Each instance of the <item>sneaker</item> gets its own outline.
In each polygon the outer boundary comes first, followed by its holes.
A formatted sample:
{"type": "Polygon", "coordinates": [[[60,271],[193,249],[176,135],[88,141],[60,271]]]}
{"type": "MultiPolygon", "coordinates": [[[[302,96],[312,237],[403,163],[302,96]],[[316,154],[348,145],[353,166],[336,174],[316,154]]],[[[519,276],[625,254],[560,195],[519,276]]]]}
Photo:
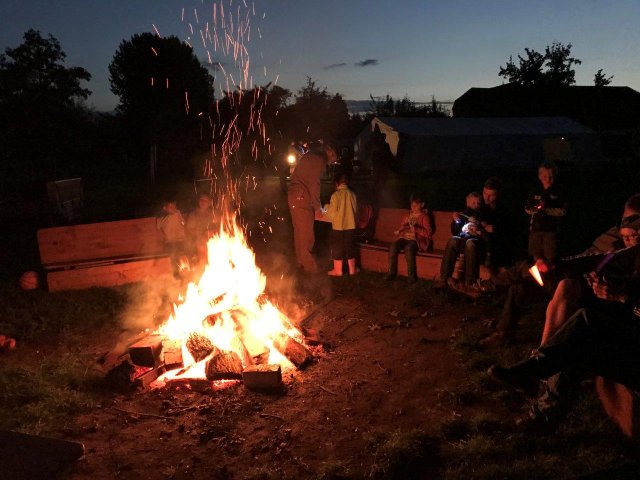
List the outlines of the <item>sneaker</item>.
{"type": "Polygon", "coordinates": [[[470,285],[468,285],[452,278],[447,279],[447,285],[453,290],[457,292],[467,296],[473,299],[478,299],[482,294],[482,292],[470,285]]]}
{"type": "Polygon", "coordinates": [[[537,396],[540,383],[536,378],[516,373],[513,368],[507,368],[494,365],[487,370],[488,376],[501,383],[524,393],[529,396],[533,397],[537,396]]]}

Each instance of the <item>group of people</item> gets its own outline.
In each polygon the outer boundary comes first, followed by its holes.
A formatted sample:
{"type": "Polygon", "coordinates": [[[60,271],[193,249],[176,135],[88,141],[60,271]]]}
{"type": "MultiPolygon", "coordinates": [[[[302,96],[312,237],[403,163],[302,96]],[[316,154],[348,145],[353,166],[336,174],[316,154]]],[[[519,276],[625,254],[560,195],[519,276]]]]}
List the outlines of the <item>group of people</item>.
{"type": "Polygon", "coordinates": [[[600,376],[626,386],[636,392],[640,387],[640,247],[638,243],[640,232],[640,193],[627,199],[620,223],[597,238],[591,247],[578,259],[597,260],[572,272],[570,261],[565,272],[557,272],[559,268],[543,271],[543,277],[553,293],[547,308],[540,346],[525,360],[509,367],[493,366],[488,371],[489,375],[505,384],[536,397],[527,414],[518,421],[523,428],[538,432],[551,432],[558,426],[576,396],[582,380],[596,376],[600,376]]]}
{"type": "Polygon", "coordinates": [[[216,227],[216,217],[214,213],[212,196],[207,193],[200,193],[197,198],[197,206],[187,216],[186,221],[174,199],[168,199],[163,202],[162,213],[157,219],[157,227],[163,238],[165,250],[171,258],[174,269],[174,274],[178,272],[181,257],[186,257],[190,264],[200,263],[207,260],[207,242],[216,227]]]}
{"type": "MultiPolygon", "coordinates": [[[[640,390],[640,206],[640,193],[627,199],[620,223],[599,237],[583,254],[561,261],[557,258],[559,222],[566,214],[566,201],[556,184],[557,168],[551,163],[543,163],[538,169],[539,186],[528,195],[524,210],[529,217],[528,250],[529,258],[509,265],[509,243],[514,242],[509,219],[499,201],[501,184],[498,178],[487,179],[481,193],[471,192],[465,197],[465,209],[452,215],[451,236],[445,249],[437,285],[476,298],[485,293],[503,289],[506,293],[505,304],[494,333],[482,341],[483,345],[501,344],[512,339],[517,323],[517,310],[527,299],[527,287],[533,281],[530,269],[535,266],[545,291],[550,295],[540,344],[528,359],[508,367],[493,365],[487,373],[500,382],[537,396],[527,415],[518,421],[522,427],[539,432],[549,432],[555,429],[574,398],[583,379],[598,375],[622,384],[633,390],[640,390]],[[464,274],[454,278],[458,256],[463,258],[464,274]],[[489,279],[480,280],[480,267],[484,263],[492,273],[489,279]]],[[[326,164],[336,157],[329,147],[317,145],[301,158],[292,176],[288,197],[293,224],[297,260],[305,272],[318,273],[319,269],[311,253],[314,244],[313,225],[315,220],[329,218],[332,222],[333,267],[328,275],[342,275],[345,260],[350,275],[357,273],[352,247],[357,205],[355,196],[344,176],[336,176],[336,191],[324,209],[320,202],[320,176],[326,164]]],[[[389,247],[389,281],[397,276],[397,254],[403,250],[407,261],[408,282],[416,282],[416,252],[431,250],[434,230],[433,218],[420,196],[411,196],[409,211],[395,232],[396,238],[389,247]]]]}

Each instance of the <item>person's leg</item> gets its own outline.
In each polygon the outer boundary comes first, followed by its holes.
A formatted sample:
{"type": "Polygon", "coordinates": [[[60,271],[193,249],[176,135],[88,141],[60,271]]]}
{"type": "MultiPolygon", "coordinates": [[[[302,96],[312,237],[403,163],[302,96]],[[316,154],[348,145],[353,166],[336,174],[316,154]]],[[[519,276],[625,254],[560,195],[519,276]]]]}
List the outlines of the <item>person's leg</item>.
{"type": "Polygon", "coordinates": [[[406,240],[402,239],[398,239],[392,243],[389,248],[389,268],[387,278],[391,280],[397,276],[397,271],[398,253],[403,247],[406,240]]]}
{"type": "Polygon", "coordinates": [[[440,267],[440,279],[445,282],[452,274],[454,270],[456,260],[460,252],[460,246],[463,240],[460,237],[454,236],[448,240],[440,267]]]}
{"type": "Polygon", "coordinates": [[[480,264],[484,261],[485,252],[481,240],[473,239],[468,239],[464,245],[465,267],[465,283],[469,285],[473,284],[479,277],[480,264]]]}
{"type": "Polygon", "coordinates": [[[334,230],[332,229],[330,236],[332,255],[333,265],[333,269],[326,273],[331,276],[342,276],[343,272],[343,258],[344,254],[343,243],[343,231],[334,230]]]}
{"type": "Polygon", "coordinates": [[[343,233],[343,240],[344,256],[347,260],[348,266],[348,270],[350,275],[355,275],[358,271],[356,265],[355,251],[354,242],[354,238],[355,230],[344,230],[343,233]]]}
{"type": "Polygon", "coordinates": [[[417,241],[407,241],[404,247],[404,251],[407,264],[408,280],[409,283],[415,283],[417,280],[416,259],[418,248],[417,241]]]}
{"type": "Polygon", "coordinates": [[[315,217],[313,208],[311,207],[293,203],[290,208],[294,233],[294,243],[298,262],[307,273],[318,273],[318,266],[311,252],[313,248],[315,240],[314,233],[314,225],[315,217]]]}
{"type": "Polygon", "coordinates": [[[584,290],[583,284],[581,280],[567,278],[560,281],[546,310],[545,322],[541,341],[541,345],[545,343],[569,317],[575,313],[579,306],[584,290]]]}

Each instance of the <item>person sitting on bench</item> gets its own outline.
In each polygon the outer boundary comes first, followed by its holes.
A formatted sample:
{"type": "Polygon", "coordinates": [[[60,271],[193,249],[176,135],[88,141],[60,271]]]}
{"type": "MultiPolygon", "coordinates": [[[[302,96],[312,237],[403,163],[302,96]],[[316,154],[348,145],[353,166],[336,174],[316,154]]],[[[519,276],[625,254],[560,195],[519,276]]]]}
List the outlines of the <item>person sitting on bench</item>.
{"type": "Polygon", "coordinates": [[[396,278],[398,265],[397,261],[398,253],[403,248],[407,264],[408,279],[408,283],[415,283],[417,279],[416,262],[416,256],[418,251],[427,252],[432,248],[432,236],[435,229],[432,214],[425,207],[424,200],[422,196],[416,194],[411,196],[410,201],[410,211],[403,219],[398,229],[394,233],[397,238],[390,246],[389,251],[389,268],[387,279],[390,281],[396,278]]]}

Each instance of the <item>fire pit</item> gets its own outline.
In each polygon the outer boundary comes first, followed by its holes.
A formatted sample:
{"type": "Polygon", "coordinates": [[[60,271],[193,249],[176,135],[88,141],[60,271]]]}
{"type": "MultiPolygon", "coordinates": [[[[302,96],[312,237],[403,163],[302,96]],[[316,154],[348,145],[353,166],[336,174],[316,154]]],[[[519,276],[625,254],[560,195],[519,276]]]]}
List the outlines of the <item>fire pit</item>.
{"type": "Polygon", "coordinates": [[[192,382],[243,381],[248,388],[264,389],[280,387],[282,370],[305,367],[314,358],[305,344],[304,336],[265,295],[266,277],[256,265],[254,254],[247,244],[244,233],[231,214],[216,234],[207,243],[208,261],[199,279],[188,284],[184,294],[174,306],[172,315],[154,332],[131,346],[128,351],[131,363],[144,370],[136,377],[138,383],[144,387],[180,382],[192,382]]]}

